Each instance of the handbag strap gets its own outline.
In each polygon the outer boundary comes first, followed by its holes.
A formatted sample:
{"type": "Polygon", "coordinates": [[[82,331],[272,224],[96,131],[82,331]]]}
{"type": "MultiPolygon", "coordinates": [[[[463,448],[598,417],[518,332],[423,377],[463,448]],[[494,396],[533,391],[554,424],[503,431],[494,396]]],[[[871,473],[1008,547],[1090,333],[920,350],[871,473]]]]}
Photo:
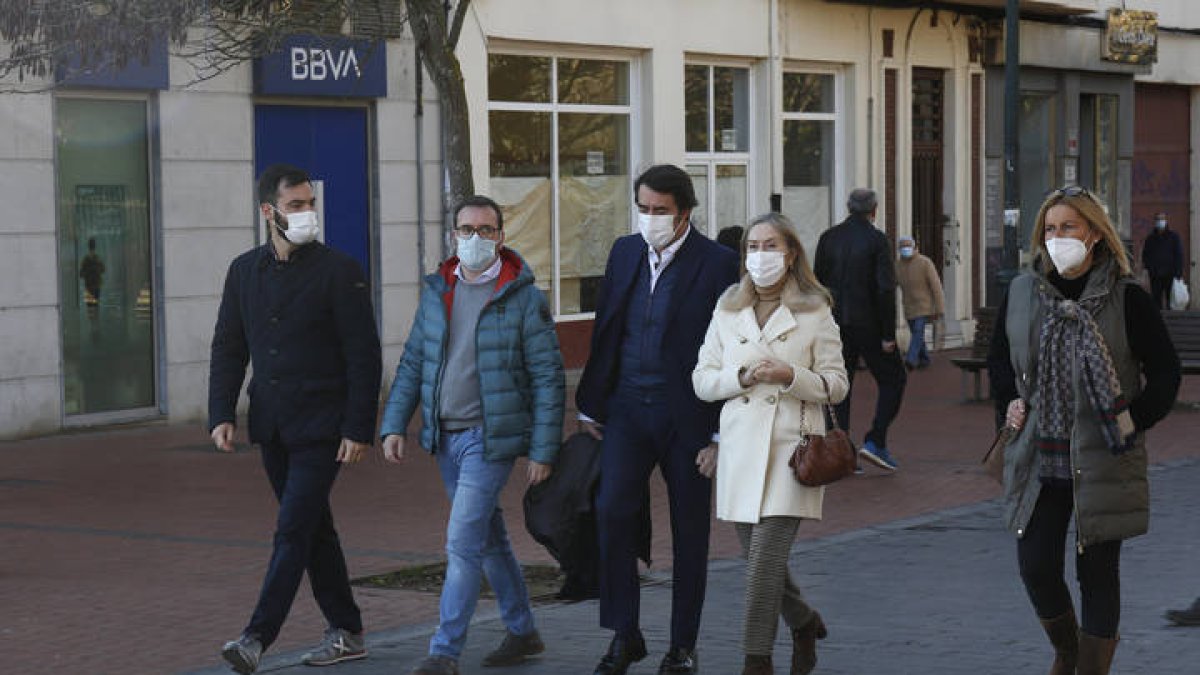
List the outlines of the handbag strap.
{"type": "MultiPolygon", "coordinates": [[[[837,430],[841,430],[834,407],[829,401],[830,395],[828,383],[824,375],[815,372],[821,380],[826,401],[820,405],[823,412],[827,412],[827,417],[831,422],[832,429],[837,430]]],[[[807,429],[806,416],[806,408],[802,404],[801,411],[800,427],[807,430],[804,433],[811,433],[811,429],[807,429]]]]}
{"type": "Polygon", "coordinates": [[[841,430],[837,417],[836,411],[830,401],[830,392],[828,383],[824,375],[820,373],[816,373],[820,379],[822,383],[825,396],[825,401],[823,405],[823,410],[827,411],[827,417],[830,421],[834,430],[841,430]]]}

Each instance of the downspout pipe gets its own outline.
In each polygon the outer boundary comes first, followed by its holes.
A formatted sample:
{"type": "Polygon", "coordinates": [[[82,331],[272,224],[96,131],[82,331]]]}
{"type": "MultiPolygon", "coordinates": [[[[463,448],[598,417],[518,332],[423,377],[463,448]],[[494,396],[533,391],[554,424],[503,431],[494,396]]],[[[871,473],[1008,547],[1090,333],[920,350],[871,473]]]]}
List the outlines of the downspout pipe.
{"type": "MultiPolygon", "coordinates": [[[[1007,0],[1005,40],[1004,121],[1004,204],[1006,212],[1020,209],[1020,186],[1018,181],[1019,137],[1020,52],[1019,47],[1020,18],[1018,0],[1007,0]]],[[[1003,290],[1016,274],[1019,264],[1020,216],[1013,224],[1006,214],[1005,221],[1000,225],[1003,229],[1003,261],[997,279],[1003,290]]]]}
{"type": "Polygon", "coordinates": [[[418,262],[416,269],[418,287],[421,282],[425,272],[426,256],[426,239],[424,217],[424,178],[423,155],[423,120],[424,116],[423,101],[423,66],[419,48],[413,52],[415,56],[415,104],[414,109],[415,133],[416,189],[418,262]]]}
{"type": "Polygon", "coordinates": [[[770,198],[770,210],[777,213],[782,211],[782,151],[781,147],[782,117],[782,79],[779,16],[780,9],[779,0],[770,0],[769,9],[768,69],[770,84],[769,88],[770,94],[769,99],[770,111],[768,127],[769,132],[770,198]]]}

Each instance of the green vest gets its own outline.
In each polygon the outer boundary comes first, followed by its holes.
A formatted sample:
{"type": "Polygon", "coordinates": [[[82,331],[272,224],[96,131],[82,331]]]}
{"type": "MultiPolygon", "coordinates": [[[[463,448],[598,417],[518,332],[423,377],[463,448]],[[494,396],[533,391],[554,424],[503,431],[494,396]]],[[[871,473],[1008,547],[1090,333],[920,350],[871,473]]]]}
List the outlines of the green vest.
{"type": "MultiPolygon", "coordinates": [[[[1077,360],[1065,366],[1069,367],[1074,384],[1074,420],[1070,445],[1078,549],[1099,542],[1128,539],[1148,531],[1149,505],[1146,452],[1143,432],[1137,434],[1132,451],[1114,456],[1103,438],[1099,420],[1084,390],[1077,360]]],[[[1006,323],[1010,360],[1016,375],[1018,391],[1028,404],[1027,424],[1005,450],[1005,523],[1019,536],[1023,536],[1042,486],[1039,474],[1040,463],[1035,441],[1039,403],[1036,384],[1040,327],[1044,310],[1038,291],[1040,285],[1057,295],[1058,291],[1040,274],[1027,272],[1014,279],[1009,290],[1006,323]]],[[[1099,260],[1091,273],[1081,299],[1103,295],[1107,298],[1095,318],[1113,360],[1125,400],[1130,402],[1141,392],[1140,367],[1130,349],[1125,331],[1125,288],[1135,281],[1130,277],[1119,277],[1111,260],[1099,260]]]]}

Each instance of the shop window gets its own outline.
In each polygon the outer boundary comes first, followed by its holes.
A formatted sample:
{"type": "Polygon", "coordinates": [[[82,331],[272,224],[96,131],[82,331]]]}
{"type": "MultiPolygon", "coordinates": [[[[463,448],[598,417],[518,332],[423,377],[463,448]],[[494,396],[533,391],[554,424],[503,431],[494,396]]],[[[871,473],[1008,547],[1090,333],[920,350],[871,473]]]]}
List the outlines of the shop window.
{"type": "Polygon", "coordinates": [[[65,414],[81,415],[150,408],[156,403],[154,339],[147,104],[144,100],[108,100],[62,97],[56,101],[56,135],[59,259],[65,414]]]}
{"type": "Polygon", "coordinates": [[[837,175],[841,116],[839,76],[833,73],[811,72],[786,72],[783,77],[783,184],[782,209],[796,224],[810,258],[815,252],[816,243],[821,233],[832,225],[836,211],[834,203],[841,188],[837,175]]]}
{"type": "Polygon", "coordinates": [[[1114,220],[1117,216],[1117,175],[1118,115],[1119,97],[1115,95],[1082,95],[1080,108],[1081,124],[1079,182],[1092,190],[1114,220]]]}
{"type": "Polygon", "coordinates": [[[490,193],[504,209],[506,242],[529,262],[557,317],[569,317],[589,314],[595,310],[595,297],[613,241],[631,231],[632,200],[630,155],[631,71],[628,61],[503,54],[489,55],[489,141],[490,193]]]}
{"type": "Polygon", "coordinates": [[[1018,139],[1019,144],[1018,177],[1020,184],[1020,246],[1023,251],[1028,251],[1032,230],[1038,210],[1048,191],[1057,187],[1055,159],[1056,137],[1054,131],[1054,121],[1056,117],[1054,96],[1049,93],[1026,93],[1021,94],[1018,139]]]}
{"type": "Polygon", "coordinates": [[[748,170],[750,159],[750,68],[712,65],[686,65],[685,70],[685,128],[688,172],[692,175],[699,203],[692,215],[692,222],[701,231],[714,237],[721,228],[744,225],[750,216],[748,170]]]}

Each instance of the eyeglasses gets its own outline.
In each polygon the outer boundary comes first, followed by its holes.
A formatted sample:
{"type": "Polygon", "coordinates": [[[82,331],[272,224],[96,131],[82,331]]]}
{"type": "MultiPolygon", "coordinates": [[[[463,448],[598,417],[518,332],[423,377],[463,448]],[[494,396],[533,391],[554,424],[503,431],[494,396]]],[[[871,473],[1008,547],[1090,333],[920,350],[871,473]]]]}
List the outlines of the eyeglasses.
{"type": "Polygon", "coordinates": [[[455,227],[455,231],[460,238],[467,239],[476,234],[486,239],[491,239],[497,236],[501,230],[499,228],[488,225],[476,227],[468,225],[460,225],[455,227]]]}

